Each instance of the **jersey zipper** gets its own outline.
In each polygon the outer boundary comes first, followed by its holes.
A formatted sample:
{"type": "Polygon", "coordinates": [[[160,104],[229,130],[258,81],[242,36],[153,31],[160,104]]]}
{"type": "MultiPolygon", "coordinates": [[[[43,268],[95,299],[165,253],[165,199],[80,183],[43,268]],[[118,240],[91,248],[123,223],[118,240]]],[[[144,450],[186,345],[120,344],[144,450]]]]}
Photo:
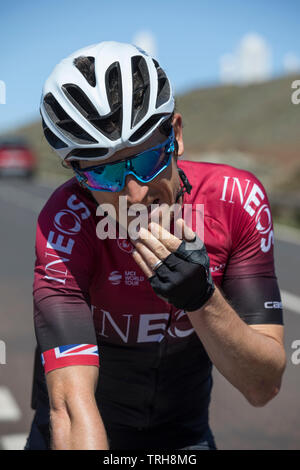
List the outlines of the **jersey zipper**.
{"type": "Polygon", "coordinates": [[[164,337],[160,343],[159,342],[159,347],[157,357],[157,363],[155,367],[154,366],[155,372],[154,384],[152,398],[149,406],[149,410],[147,427],[151,425],[153,411],[155,404],[158,386],[158,383],[160,370],[159,370],[162,359],[166,354],[168,343],[167,335],[168,329],[171,323],[172,317],[172,306],[170,306],[170,312],[168,320],[165,331],[164,332],[164,337]]]}

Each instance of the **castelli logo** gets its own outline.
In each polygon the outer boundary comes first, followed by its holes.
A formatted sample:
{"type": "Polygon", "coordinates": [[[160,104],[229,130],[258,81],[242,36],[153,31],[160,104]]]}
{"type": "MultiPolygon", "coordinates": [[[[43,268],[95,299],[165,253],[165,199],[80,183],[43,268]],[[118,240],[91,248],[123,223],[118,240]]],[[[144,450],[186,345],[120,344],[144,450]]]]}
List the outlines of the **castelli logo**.
{"type": "Polygon", "coordinates": [[[117,243],[119,248],[123,251],[129,254],[131,254],[133,251],[133,245],[126,239],[117,239],[117,243]]]}

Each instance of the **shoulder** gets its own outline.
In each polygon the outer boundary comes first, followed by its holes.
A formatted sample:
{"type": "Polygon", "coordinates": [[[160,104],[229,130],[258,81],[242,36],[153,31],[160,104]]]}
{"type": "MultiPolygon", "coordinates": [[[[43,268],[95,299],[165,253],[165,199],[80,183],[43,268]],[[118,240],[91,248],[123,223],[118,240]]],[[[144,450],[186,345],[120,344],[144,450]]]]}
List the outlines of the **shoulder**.
{"type": "Polygon", "coordinates": [[[245,211],[248,215],[253,216],[263,204],[269,205],[267,195],[264,186],[256,176],[251,172],[228,165],[202,162],[179,161],[179,166],[184,170],[193,188],[191,194],[185,202],[195,203],[196,202],[207,204],[208,208],[213,205],[215,210],[223,210],[231,212],[245,211]]]}
{"type": "Polygon", "coordinates": [[[55,190],[43,208],[39,216],[36,231],[35,250],[36,254],[35,285],[39,287],[53,285],[56,289],[61,286],[77,289],[79,285],[83,290],[87,291],[89,281],[94,271],[94,263],[97,255],[96,222],[96,210],[93,202],[78,184],[75,179],[71,179],[55,190]]]}
{"type": "Polygon", "coordinates": [[[262,183],[253,173],[227,165],[197,162],[182,161],[179,165],[185,172],[193,187],[192,191],[185,201],[193,204],[197,203],[204,204],[204,211],[207,222],[213,223],[215,227],[227,233],[227,237],[231,240],[231,245],[240,248],[253,243],[263,252],[267,252],[271,249],[273,242],[273,228],[271,211],[266,191],[262,183]]]}
{"type": "Polygon", "coordinates": [[[45,245],[61,252],[70,254],[73,248],[74,243],[80,239],[85,239],[88,244],[88,238],[92,238],[95,236],[96,212],[96,204],[82,188],[78,184],[75,178],[72,178],[55,190],[46,203],[39,215],[37,224],[36,243],[36,248],[43,248],[45,245]]]}
{"type": "Polygon", "coordinates": [[[240,193],[246,194],[254,185],[263,188],[262,184],[254,174],[246,170],[240,169],[229,165],[213,163],[188,161],[183,160],[178,162],[178,166],[183,169],[193,187],[193,192],[196,194],[200,189],[202,194],[209,194],[220,200],[224,200],[228,195],[229,191],[231,197],[231,191],[233,198],[239,197],[240,193]]]}

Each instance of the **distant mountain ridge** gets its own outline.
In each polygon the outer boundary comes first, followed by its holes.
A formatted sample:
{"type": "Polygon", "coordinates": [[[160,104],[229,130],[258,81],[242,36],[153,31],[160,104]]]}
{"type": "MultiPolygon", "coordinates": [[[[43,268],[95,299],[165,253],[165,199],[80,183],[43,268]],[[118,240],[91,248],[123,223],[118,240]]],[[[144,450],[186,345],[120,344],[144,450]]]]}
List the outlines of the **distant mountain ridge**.
{"type": "Polygon", "coordinates": [[[226,151],[235,150],[269,158],[280,162],[282,157],[292,161],[299,159],[300,145],[300,105],[292,104],[291,97],[293,91],[291,87],[292,83],[298,77],[286,77],[267,82],[245,86],[224,86],[195,90],[178,97],[177,102],[178,111],[183,114],[184,122],[184,134],[187,152],[195,153],[213,151],[226,151]]]}

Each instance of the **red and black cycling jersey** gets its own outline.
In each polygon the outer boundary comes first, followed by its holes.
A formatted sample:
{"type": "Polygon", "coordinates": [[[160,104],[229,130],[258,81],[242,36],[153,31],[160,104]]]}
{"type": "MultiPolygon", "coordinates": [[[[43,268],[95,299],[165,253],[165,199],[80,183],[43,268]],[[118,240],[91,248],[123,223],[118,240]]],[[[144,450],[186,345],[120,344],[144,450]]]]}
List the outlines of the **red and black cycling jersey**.
{"type": "MultiPolygon", "coordinates": [[[[96,203],[73,177],[54,192],[40,214],[37,227],[34,290],[34,314],[36,334],[45,372],[70,365],[100,365],[99,380],[96,397],[105,426],[131,425],[140,428],[171,423],[182,423],[188,433],[189,427],[207,425],[210,394],[212,385],[211,372],[212,364],[185,312],[176,308],[157,297],[144,274],[131,256],[133,247],[127,239],[98,239],[96,231],[100,218],[96,214],[96,203]]],[[[210,269],[215,283],[238,313],[247,324],[282,324],[281,300],[274,269],[273,248],[274,237],[270,206],[264,188],[253,174],[226,165],[180,161],[179,165],[185,172],[193,188],[190,195],[184,194],[183,214],[187,206],[195,214],[200,210],[204,211],[204,230],[197,234],[203,239],[210,259],[210,269]]],[[[199,230],[196,217],[192,217],[192,229],[199,230]]],[[[36,377],[37,384],[41,384],[41,379],[36,377]]]]}

